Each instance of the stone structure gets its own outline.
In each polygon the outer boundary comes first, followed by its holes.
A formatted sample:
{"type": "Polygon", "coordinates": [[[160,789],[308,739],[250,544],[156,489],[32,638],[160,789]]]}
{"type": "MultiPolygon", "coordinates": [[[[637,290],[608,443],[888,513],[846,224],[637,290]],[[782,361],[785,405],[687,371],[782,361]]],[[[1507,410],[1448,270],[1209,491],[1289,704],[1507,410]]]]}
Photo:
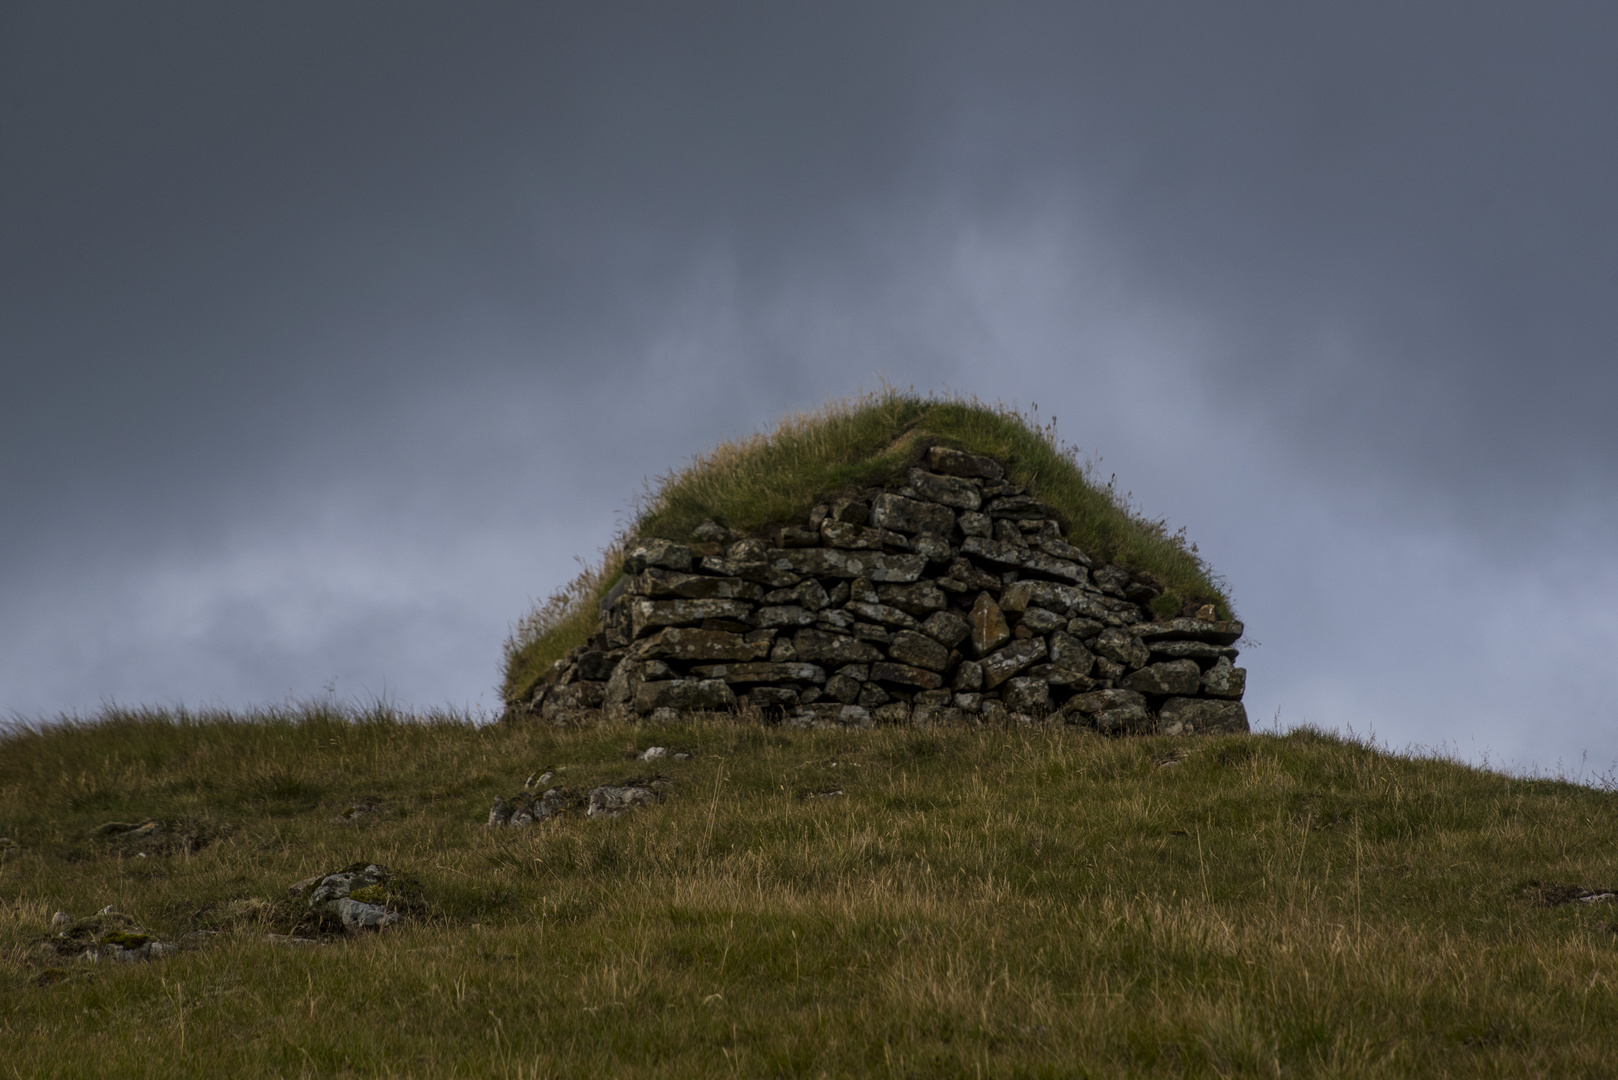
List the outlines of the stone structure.
{"type": "Polygon", "coordinates": [[[1113,565],[1096,567],[1085,553],[1066,541],[1051,509],[1005,478],[1005,468],[991,459],[935,445],[908,474],[908,483],[815,507],[805,523],[747,537],[706,521],[685,544],[655,538],[627,546],[623,578],[603,600],[598,634],[553,666],[527,705],[547,721],[596,707],[615,717],[750,705],[787,724],[810,725],[1049,719],[1092,727],[1108,734],[1247,731],[1243,669],[1234,665],[1242,624],[1217,620],[1212,605],[1154,617],[1158,583],[1113,565]]]}

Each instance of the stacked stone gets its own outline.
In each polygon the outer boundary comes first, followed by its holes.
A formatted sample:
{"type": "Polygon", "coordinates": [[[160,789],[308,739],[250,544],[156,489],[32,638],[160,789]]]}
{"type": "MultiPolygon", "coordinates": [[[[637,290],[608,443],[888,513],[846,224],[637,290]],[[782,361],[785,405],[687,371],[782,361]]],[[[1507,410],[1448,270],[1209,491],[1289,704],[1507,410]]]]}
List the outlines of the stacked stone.
{"type": "Polygon", "coordinates": [[[598,634],[555,665],[528,705],[550,721],[577,710],[599,708],[616,717],[752,706],[789,724],[814,726],[1053,718],[1110,733],[1246,731],[1245,670],[1234,666],[1242,624],[1217,620],[1211,604],[1154,619],[1151,605],[1163,592],[1151,578],[1111,565],[1096,568],[1084,552],[1067,542],[1051,508],[1005,479],[1005,469],[993,459],[935,445],[897,489],[878,489],[815,507],[805,524],[742,537],[708,520],[684,544],[658,539],[629,544],[622,579],[603,600],[598,634]]]}

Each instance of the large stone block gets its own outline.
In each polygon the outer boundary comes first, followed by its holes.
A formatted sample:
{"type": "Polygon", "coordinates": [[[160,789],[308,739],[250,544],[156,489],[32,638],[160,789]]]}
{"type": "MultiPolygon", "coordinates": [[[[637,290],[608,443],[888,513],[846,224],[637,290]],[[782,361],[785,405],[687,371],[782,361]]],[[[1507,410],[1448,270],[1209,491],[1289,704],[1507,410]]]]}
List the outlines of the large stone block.
{"type": "Polygon", "coordinates": [[[1165,734],[1243,733],[1250,730],[1245,708],[1241,702],[1200,698],[1176,697],[1165,702],[1160,713],[1160,730],[1165,734]]]}
{"type": "Polygon", "coordinates": [[[800,662],[755,662],[747,663],[700,665],[692,668],[692,674],[702,679],[720,679],[731,685],[774,682],[807,683],[823,683],[827,681],[826,671],[818,665],[800,662]]]}
{"type": "Polygon", "coordinates": [[[1152,623],[1143,623],[1133,627],[1132,632],[1142,640],[1150,642],[1180,640],[1198,641],[1220,646],[1232,646],[1243,634],[1243,624],[1238,621],[1208,621],[1192,618],[1178,618],[1170,620],[1152,623]]]}
{"type": "Polygon", "coordinates": [[[953,648],[961,644],[971,633],[971,624],[954,613],[943,611],[934,611],[921,626],[921,631],[948,648],[953,648]]]}
{"type": "Polygon", "coordinates": [[[851,601],[845,605],[843,609],[863,620],[888,626],[893,626],[905,629],[913,629],[919,625],[914,617],[899,608],[879,603],[870,603],[859,601],[851,601]]]}
{"type": "Polygon", "coordinates": [[[634,596],[657,598],[760,600],[764,591],[760,585],[737,577],[717,577],[708,575],[677,572],[654,567],[625,579],[627,593],[634,596]]]}
{"type": "Polygon", "coordinates": [[[745,635],[723,631],[676,627],[665,629],[636,643],[632,648],[634,657],[645,660],[704,661],[729,661],[744,662],[762,660],[770,654],[771,643],[768,639],[749,641],[745,635]]]}
{"type": "Polygon", "coordinates": [[[966,479],[912,468],[908,474],[909,485],[921,499],[966,511],[978,511],[982,501],[980,490],[966,479]]]}
{"type": "Polygon", "coordinates": [[[1125,688],[1152,695],[1191,695],[1197,692],[1202,678],[1199,666],[1194,660],[1182,659],[1148,665],[1130,674],[1124,681],[1125,688]]]}
{"type": "Polygon", "coordinates": [[[1097,655],[1118,662],[1130,669],[1137,669],[1145,666],[1151,657],[1149,651],[1137,636],[1127,631],[1116,628],[1110,628],[1102,631],[1093,644],[1092,649],[1097,655]]]}
{"type": "Polygon", "coordinates": [[[1204,695],[1215,698],[1240,699],[1245,691],[1246,670],[1232,665],[1228,658],[1220,657],[1217,661],[1201,678],[1201,690],[1204,695]]]}
{"type": "Polygon", "coordinates": [[[974,654],[981,657],[998,648],[1011,639],[1011,630],[1000,607],[987,591],[978,596],[971,613],[972,623],[971,633],[974,654]]]}
{"type": "Polygon", "coordinates": [[[912,534],[931,534],[947,536],[954,530],[955,514],[949,507],[885,492],[872,500],[872,522],[874,526],[912,534]]]}
{"type": "Polygon", "coordinates": [[[1222,658],[1232,661],[1238,656],[1238,650],[1228,646],[1221,646],[1199,641],[1183,641],[1160,639],[1146,642],[1154,660],[1159,659],[1193,659],[1205,664],[1215,662],[1222,658]]]}
{"type": "Polygon", "coordinates": [[[679,710],[711,710],[731,708],[736,705],[735,694],[722,679],[676,679],[675,680],[642,682],[636,691],[634,705],[636,712],[644,714],[659,708],[671,708],[679,710]]]}
{"type": "Polygon", "coordinates": [[[1048,651],[1047,643],[1042,637],[1015,641],[982,659],[985,689],[992,689],[1029,666],[1046,658],[1048,651]]]}
{"type": "Polygon", "coordinates": [[[999,601],[1003,611],[1020,613],[1032,606],[1058,613],[1066,614],[1083,600],[1086,591],[1078,587],[1040,580],[1020,580],[1004,588],[999,601]]]}
{"type": "Polygon", "coordinates": [[[1050,658],[1053,665],[1087,676],[1094,666],[1094,656],[1080,640],[1062,631],[1050,636],[1050,658]]]}
{"type": "Polygon", "coordinates": [[[943,610],[947,605],[946,595],[932,581],[919,581],[907,584],[882,584],[878,586],[878,594],[882,602],[898,608],[917,619],[925,618],[933,612],[943,610]]]}
{"type": "Polygon", "coordinates": [[[821,548],[779,550],[773,565],[779,570],[822,578],[866,578],[874,582],[913,582],[919,579],[926,565],[926,559],[918,555],[858,552],[821,548]]]}
{"type": "Polygon", "coordinates": [[[838,667],[851,664],[872,663],[883,659],[882,651],[870,644],[847,636],[810,629],[805,629],[797,632],[793,639],[797,656],[800,661],[838,667]]]}
{"type": "Polygon", "coordinates": [[[1008,679],[1002,699],[1008,709],[1038,716],[1046,712],[1050,705],[1049,685],[1044,679],[1030,676],[1019,676],[1008,679]]]}
{"type": "Polygon", "coordinates": [[[632,601],[630,606],[634,637],[639,638],[653,630],[665,627],[694,625],[710,619],[746,620],[753,612],[753,605],[744,601],[721,599],[684,599],[656,600],[639,598],[632,601]]]}
{"type": "Polygon", "coordinates": [[[940,672],[949,665],[950,654],[947,648],[932,638],[913,631],[905,630],[895,634],[887,652],[891,658],[901,663],[940,672]]]}
{"type": "Polygon", "coordinates": [[[924,460],[928,468],[937,473],[960,477],[999,480],[1005,476],[1004,468],[992,458],[973,454],[943,446],[934,446],[928,450],[924,460]]]}
{"type": "Polygon", "coordinates": [[[1017,569],[1039,574],[1073,584],[1081,583],[1087,580],[1087,571],[1076,563],[1056,558],[1038,550],[1005,541],[969,536],[962,541],[961,552],[989,566],[1002,570],[1017,569]]]}
{"type": "Polygon", "coordinates": [[[689,546],[662,539],[649,539],[632,544],[624,555],[624,567],[627,574],[638,574],[650,567],[654,567],[677,571],[690,571],[694,555],[689,546]]]}
{"type": "Polygon", "coordinates": [[[942,676],[936,672],[905,664],[890,662],[877,662],[871,666],[871,678],[873,682],[881,682],[903,687],[912,687],[924,690],[939,689],[942,685],[942,676]]]}

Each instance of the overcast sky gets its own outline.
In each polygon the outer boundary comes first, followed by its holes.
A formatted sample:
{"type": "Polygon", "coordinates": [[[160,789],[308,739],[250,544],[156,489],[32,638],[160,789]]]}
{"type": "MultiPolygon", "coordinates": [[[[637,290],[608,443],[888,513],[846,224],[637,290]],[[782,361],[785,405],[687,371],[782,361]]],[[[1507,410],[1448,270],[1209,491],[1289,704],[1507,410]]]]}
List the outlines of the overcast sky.
{"type": "Polygon", "coordinates": [[[1599,774],[1618,758],[1618,7],[1610,3],[942,4],[76,4],[55,0],[0,7],[0,711],[28,719],[95,712],[103,703],[238,707],[314,697],[492,708],[509,627],[608,542],[646,479],[792,410],[888,383],[1037,407],[1153,515],[1183,526],[1226,580],[1250,634],[1248,707],[1257,727],[1314,723],[1517,768],[1599,774]]]}

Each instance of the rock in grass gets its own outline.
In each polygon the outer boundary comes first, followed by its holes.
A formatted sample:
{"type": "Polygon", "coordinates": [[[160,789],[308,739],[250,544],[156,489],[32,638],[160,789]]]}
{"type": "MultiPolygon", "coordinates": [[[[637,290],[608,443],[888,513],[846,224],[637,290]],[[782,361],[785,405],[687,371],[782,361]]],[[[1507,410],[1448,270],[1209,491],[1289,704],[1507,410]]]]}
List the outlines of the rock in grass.
{"type": "Polygon", "coordinates": [[[347,931],[378,929],[399,924],[403,917],[393,908],[395,876],[389,868],[380,864],[357,862],[339,870],[301,882],[292,889],[306,896],[305,905],[313,915],[336,920],[347,931]]]}

